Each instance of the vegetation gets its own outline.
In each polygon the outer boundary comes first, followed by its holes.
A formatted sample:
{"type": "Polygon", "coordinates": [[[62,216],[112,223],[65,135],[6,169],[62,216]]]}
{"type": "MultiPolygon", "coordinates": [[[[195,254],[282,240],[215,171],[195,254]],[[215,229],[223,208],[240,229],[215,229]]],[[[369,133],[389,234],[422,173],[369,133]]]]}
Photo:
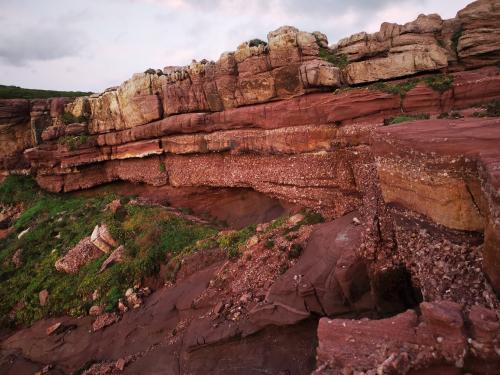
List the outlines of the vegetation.
{"type": "Polygon", "coordinates": [[[383,82],[377,82],[369,86],[370,89],[379,91],[395,95],[400,95],[401,98],[404,98],[408,92],[417,86],[418,80],[409,80],[407,81],[399,82],[395,83],[383,82]]]}
{"type": "Polygon", "coordinates": [[[402,115],[390,118],[384,119],[384,125],[390,125],[411,121],[422,120],[429,119],[430,115],[426,113],[421,113],[423,114],[409,115],[402,115]]]}
{"type": "Polygon", "coordinates": [[[78,117],[68,112],[64,112],[61,118],[64,124],[81,123],[83,123],[88,122],[88,118],[86,116],[82,116],[84,115],[78,117]]]}
{"type": "MultiPolygon", "coordinates": [[[[218,232],[213,226],[196,224],[179,217],[160,207],[126,205],[114,213],[104,210],[105,206],[117,197],[110,194],[90,198],[44,193],[30,178],[10,176],[0,186],[0,204],[7,205],[22,204],[26,209],[15,222],[13,232],[6,238],[0,240],[0,301],[0,324],[29,324],[44,317],[66,314],[78,316],[86,313],[92,304],[102,304],[108,311],[116,309],[117,301],[131,285],[145,277],[158,274],[161,263],[186,251],[197,251],[207,239],[213,238],[218,232]],[[82,267],[76,274],[68,274],[57,271],[54,266],[56,261],[83,238],[89,236],[95,226],[106,222],[112,234],[127,250],[126,260],[100,273],[100,267],[105,259],[104,255],[82,267]],[[38,293],[45,288],[50,294],[47,304],[40,307],[38,293]],[[22,264],[17,268],[11,259],[18,249],[22,249],[22,264]],[[93,302],[91,296],[95,289],[99,291],[99,300],[93,302]],[[28,232],[19,239],[17,234],[29,228],[28,232]]],[[[234,240],[237,244],[248,234],[240,235],[234,240]]],[[[234,241],[229,241],[228,247],[234,246],[234,241]]]]}
{"type": "Polygon", "coordinates": [[[463,28],[461,25],[453,34],[451,38],[451,44],[453,49],[458,56],[458,46],[459,40],[463,33],[463,28]]]}
{"type": "Polygon", "coordinates": [[[59,144],[64,145],[71,151],[76,150],[79,146],[84,144],[88,142],[89,138],[87,135],[79,135],[77,136],[64,136],[59,138],[58,141],[59,144]]]}
{"type": "Polygon", "coordinates": [[[306,210],[302,210],[301,213],[304,217],[301,221],[291,227],[286,229],[283,234],[287,234],[298,230],[301,226],[306,225],[311,225],[320,223],[324,222],[324,219],[321,214],[306,210]]]}
{"type": "Polygon", "coordinates": [[[23,88],[16,86],[12,86],[0,85],[0,99],[12,99],[16,98],[33,99],[40,99],[56,97],[72,97],[87,96],[92,94],[92,92],[70,91],[41,90],[35,89],[29,89],[23,88]]]}
{"type": "Polygon", "coordinates": [[[440,92],[444,92],[452,88],[453,86],[453,76],[446,75],[442,74],[440,74],[431,76],[425,78],[424,81],[427,85],[427,86],[436,91],[440,92]]]}
{"type": "Polygon", "coordinates": [[[267,46],[267,43],[264,41],[260,39],[255,38],[255,39],[250,40],[248,43],[249,47],[257,47],[261,45],[266,46],[267,46]]]}
{"type": "Polygon", "coordinates": [[[238,231],[230,232],[221,236],[217,238],[217,242],[220,247],[225,250],[229,258],[234,258],[240,255],[240,247],[246,243],[250,237],[251,237],[256,233],[256,229],[255,225],[250,225],[238,231]]]}
{"type": "Polygon", "coordinates": [[[345,68],[348,64],[348,60],[346,55],[334,53],[329,49],[324,47],[320,47],[319,53],[319,57],[324,60],[329,62],[335,66],[341,68],[345,68]]]}
{"type": "Polygon", "coordinates": [[[500,100],[494,100],[482,106],[485,110],[484,112],[475,112],[474,111],[473,116],[478,117],[499,117],[500,115],[500,100]]]}

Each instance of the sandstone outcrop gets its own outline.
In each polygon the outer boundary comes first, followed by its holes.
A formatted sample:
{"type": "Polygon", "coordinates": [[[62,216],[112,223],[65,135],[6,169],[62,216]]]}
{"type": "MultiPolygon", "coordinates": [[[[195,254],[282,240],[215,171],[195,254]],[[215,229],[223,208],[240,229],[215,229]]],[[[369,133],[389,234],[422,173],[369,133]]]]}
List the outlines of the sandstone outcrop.
{"type": "Polygon", "coordinates": [[[361,372],[384,374],[388,373],[405,374],[414,371],[444,373],[457,373],[461,371],[475,373],[494,373],[500,370],[500,358],[497,353],[499,344],[500,324],[494,311],[475,305],[469,314],[464,314],[460,305],[446,301],[430,303],[425,302],[420,305],[421,316],[411,309],[392,318],[380,320],[351,320],[322,318],[319,323],[318,332],[319,341],[317,354],[318,364],[315,374],[333,374],[345,372],[361,372]]]}
{"type": "MultiPolygon", "coordinates": [[[[267,42],[252,40],[223,55],[215,62],[204,61],[135,74],[130,80],[105,92],[77,99],[23,100],[0,101],[0,156],[2,173],[31,173],[41,187],[52,192],[69,192],[117,181],[127,181],[161,189],[204,191],[216,189],[251,189],[291,205],[320,212],[327,223],[300,226],[303,214],[285,223],[285,229],[262,223],[245,245],[240,258],[228,261],[217,246],[188,256],[176,268],[175,282],[144,301],[131,289],[129,308],[119,301],[121,315],[101,315],[94,324],[94,340],[83,322],[66,337],[83,341],[86,353],[68,356],[68,362],[57,364],[66,371],[76,371],[89,358],[107,358],[113,369],[118,358],[127,358],[126,371],[147,371],[176,362],[174,373],[212,373],[222,364],[239,370],[249,368],[306,373],[314,369],[314,349],[317,345],[317,372],[335,374],[345,370],[390,373],[431,370],[453,372],[454,367],[485,374],[498,371],[498,317],[500,286],[500,120],[484,106],[498,107],[500,91],[498,0],[479,0],[466,7],[451,21],[436,15],[423,15],[404,25],[384,23],[375,34],[357,33],[329,47],[326,36],[285,26],[268,34],[267,42]],[[383,317],[398,314],[381,320],[346,320],[337,317],[383,317]],[[264,344],[273,338],[277,343],[268,353],[264,344]],[[285,345],[291,339],[296,346],[285,345]]],[[[57,270],[73,272],[91,259],[110,253],[101,270],[123,259],[126,254],[103,224],[56,263],[57,270]]],[[[24,349],[35,362],[53,355],[66,357],[64,345],[55,345],[56,336],[46,337],[44,322],[24,332],[43,332],[43,339],[24,349]]],[[[20,333],[7,341],[12,350],[33,342],[20,333]]],[[[116,212],[121,204],[117,200],[108,209],[116,212]]]]}

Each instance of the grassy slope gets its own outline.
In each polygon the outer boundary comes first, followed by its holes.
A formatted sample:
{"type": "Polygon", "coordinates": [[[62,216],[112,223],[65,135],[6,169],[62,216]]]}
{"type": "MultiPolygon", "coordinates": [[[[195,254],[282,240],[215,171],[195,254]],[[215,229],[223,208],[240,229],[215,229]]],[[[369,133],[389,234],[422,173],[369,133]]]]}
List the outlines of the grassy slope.
{"type": "Polygon", "coordinates": [[[29,324],[44,317],[66,314],[78,316],[86,313],[93,303],[90,297],[94,290],[100,290],[100,300],[96,301],[110,310],[116,309],[116,303],[126,290],[143,277],[157,273],[161,262],[165,260],[168,253],[170,257],[185,251],[192,251],[200,239],[212,237],[218,232],[214,227],[192,223],[177,217],[160,208],[128,205],[113,214],[103,208],[115,197],[111,195],[89,198],[82,198],[63,195],[48,194],[38,189],[33,181],[28,178],[9,176],[0,187],[0,203],[5,204],[23,203],[27,208],[14,224],[15,231],[0,242],[0,301],[0,324],[29,324]],[[127,248],[127,261],[114,265],[102,273],[98,272],[105,256],[91,262],[72,275],[58,272],[54,266],[56,260],[84,237],[89,236],[94,226],[103,222],[108,223],[115,237],[127,248]],[[38,293],[47,288],[51,294],[45,307],[39,306],[38,293]],[[17,269],[10,259],[17,249],[22,249],[22,266],[17,269]],[[9,313],[20,301],[24,304],[11,320],[9,313]],[[32,229],[18,240],[18,234],[26,228],[32,229]]]}
{"type": "Polygon", "coordinates": [[[84,96],[92,94],[92,92],[68,91],[43,90],[22,88],[15,86],[10,86],[0,85],[0,99],[11,99],[15,98],[34,99],[41,99],[55,97],[73,97],[84,96]]]}

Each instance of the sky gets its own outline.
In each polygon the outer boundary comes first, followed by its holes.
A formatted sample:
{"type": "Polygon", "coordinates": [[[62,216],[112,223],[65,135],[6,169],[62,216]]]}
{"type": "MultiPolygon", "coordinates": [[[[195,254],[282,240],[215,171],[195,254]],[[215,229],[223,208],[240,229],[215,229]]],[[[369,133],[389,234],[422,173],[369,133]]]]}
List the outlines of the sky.
{"type": "Polygon", "coordinates": [[[169,65],[187,65],[194,59],[217,60],[222,52],[234,50],[241,42],[255,38],[267,40],[267,33],[283,25],[292,25],[304,31],[320,31],[326,34],[330,44],[359,31],[376,32],[383,21],[405,23],[413,20],[420,14],[439,13],[443,19],[451,18],[471,0],[208,0],[0,0],[0,84],[15,85],[28,88],[89,91],[99,92],[111,86],[116,86],[138,72],[151,68],[162,68],[169,65]]]}

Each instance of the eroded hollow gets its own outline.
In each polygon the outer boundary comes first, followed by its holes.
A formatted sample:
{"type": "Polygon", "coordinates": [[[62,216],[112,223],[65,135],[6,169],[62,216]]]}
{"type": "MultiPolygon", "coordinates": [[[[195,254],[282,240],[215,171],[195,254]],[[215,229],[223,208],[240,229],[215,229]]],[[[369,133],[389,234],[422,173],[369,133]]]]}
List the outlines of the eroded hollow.
{"type": "Polygon", "coordinates": [[[299,212],[300,207],[268,196],[249,188],[225,188],[203,187],[181,187],[163,186],[157,187],[145,184],[136,184],[124,182],[117,182],[94,188],[73,193],[78,195],[89,196],[112,193],[122,196],[135,196],[145,199],[150,202],[186,209],[198,216],[208,219],[214,219],[233,229],[240,229],[248,225],[253,224],[268,222],[284,214],[299,212]]]}
{"type": "Polygon", "coordinates": [[[410,272],[405,267],[401,266],[376,274],[373,278],[373,289],[375,293],[378,308],[383,315],[393,315],[418,306],[424,300],[421,291],[413,284],[410,272]]]}

